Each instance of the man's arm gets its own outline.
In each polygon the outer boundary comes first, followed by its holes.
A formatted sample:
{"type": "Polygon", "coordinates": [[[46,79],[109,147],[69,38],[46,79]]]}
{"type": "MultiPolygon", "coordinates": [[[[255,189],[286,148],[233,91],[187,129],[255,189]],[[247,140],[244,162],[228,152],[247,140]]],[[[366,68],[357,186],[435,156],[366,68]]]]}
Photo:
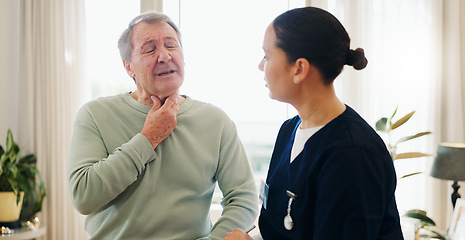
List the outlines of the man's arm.
{"type": "Polygon", "coordinates": [[[82,111],[78,114],[77,120],[74,125],[74,131],[72,140],[68,167],[69,187],[73,203],[77,210],[83,214],[87,215],[99,209],[111,201],[133,183],[144,169],[146,163],[156,158],[155,154],[149,141],[141,134],[136,135],[126,143],[123,144],[108,155],[107,150],[99,131],[89,118],[88,112],[82,111]]]}
{"type": "Polygon", "coordinates": [[[233,231],[234,228],[247,229],[252,225],[256,219],[258,214],[258,196],[255,182],[253,174],[245,152],[236,131],[235,125],[231,121],[230,125],[225,127],[225,131],[221,138],[220,158],[217,173],[217,178],[219,186],[223,194],[223,198],[221,202],[223,209],[222,215],[213,228],[209,239],[223,239],[227,233],[233,231]]]}
{"type": "Polygon", "coordinates": [[[154,101],[154,105],[148,114],[141,132],[137,134],[128,141],[115,149],[112,153],[108,154],[107,146],[101,134],[102,128],[106,128],[105,131],[120,131],[120,129],[112,129],[111,119],[106,119],[106,123],[98,125],[90,109],[84,108],[79,112],[75,122],[68,169],[70,191],[72,200],[77,210],[84,214],[89,214],[104,206],[115,198],[137,179],[140,174],[144,171],[146,163],[155,159],[156,155],[153,149],[162,141],[170,135],[176,125],[176,116],[178,109],[177,93],[169,97],[163,106],[156,97],[154,101]]]}

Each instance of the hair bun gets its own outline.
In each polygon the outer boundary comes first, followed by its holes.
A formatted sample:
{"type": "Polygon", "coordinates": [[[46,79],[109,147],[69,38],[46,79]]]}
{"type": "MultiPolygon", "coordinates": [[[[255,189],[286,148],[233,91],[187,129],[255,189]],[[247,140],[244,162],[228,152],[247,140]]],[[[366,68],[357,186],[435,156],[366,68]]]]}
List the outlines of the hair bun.
{"type": "Polygon", "coordinates": [[[346,62],[346,64],[354,67],[354,69],[359,70],[365,68],[368,62],[368,61],[365,56],[364,51],[362,48],[358,48],[355,50],[349,50],[346,62]]]}

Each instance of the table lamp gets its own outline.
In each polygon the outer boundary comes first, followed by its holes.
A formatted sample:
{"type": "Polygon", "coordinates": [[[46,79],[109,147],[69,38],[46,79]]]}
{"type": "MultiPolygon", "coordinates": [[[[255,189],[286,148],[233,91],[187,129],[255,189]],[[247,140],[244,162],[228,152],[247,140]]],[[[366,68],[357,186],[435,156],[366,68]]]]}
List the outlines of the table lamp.
{"type": "Polygon", "coordinates": [[[436,157],[433,164],[430,175],[435,178],[447,180],[452,180],[453,182],[452,186],[454,190],[451,196],[452,205],[455,209],[456,199],[461,197],[458,192],[459,186],[457,181],[465,181],[465,143],[442,142],[438,145],[436,157]]]}

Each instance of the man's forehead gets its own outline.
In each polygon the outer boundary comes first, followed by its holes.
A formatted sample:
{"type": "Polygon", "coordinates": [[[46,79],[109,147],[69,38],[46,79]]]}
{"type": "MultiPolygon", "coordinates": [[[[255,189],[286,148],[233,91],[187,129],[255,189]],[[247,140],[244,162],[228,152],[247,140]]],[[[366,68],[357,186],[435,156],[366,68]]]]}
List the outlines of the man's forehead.
{"type": "Polygon", "coordinates": [[[157,36],[157,38],[149,38],[143,41],[142,45],[155,44],[157,40],[165,40],[165,42],[171,41],[169,42],[175,41],[173,42],[178,42],[178,41],[177,37],[169,36],[157,36]]]}
{"type": "Polygon", "coordinates": [[[133,33],[133,38],[136,38],[143,43],[145,43],[149,41],[153,41],[155,39],[174,40],[179,41],[178,36],[174,28],[165,22],[147,23],[145,22],[141,22],[134,26],[133,33]]]}

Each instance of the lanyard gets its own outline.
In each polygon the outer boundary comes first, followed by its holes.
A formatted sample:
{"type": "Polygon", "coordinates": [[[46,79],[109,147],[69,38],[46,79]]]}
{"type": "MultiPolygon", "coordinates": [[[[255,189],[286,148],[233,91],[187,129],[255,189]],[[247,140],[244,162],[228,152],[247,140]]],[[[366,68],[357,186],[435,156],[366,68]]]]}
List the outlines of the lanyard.
{"type": "MultiPolygon", "coordinates": [[[[294,222],[291,216],[291,207],[293,202],[297,197],[297,195],[291,191],[290,190],[286,190],[286,193],[289,198],[287,210],[287,214],[284,218],[284,226],[287,230],[291,230],[293,228],[294,222]]],[[[295,141],[295,135],[298,127],[299,127],[301,120],[299,120],[295,127],[293,132],[291,136],[292,142],[295,141]]],[[[291,174],[292,173],[288,172],[288,182],[290,185],[291,181],[291,174]]],[[[288,145],[289,147],[290,145],[292,149],[292,143],[291,145],[289,141],[288,145]]],[[[289,168],[290,170],[290,165],[289,168]]]]}

